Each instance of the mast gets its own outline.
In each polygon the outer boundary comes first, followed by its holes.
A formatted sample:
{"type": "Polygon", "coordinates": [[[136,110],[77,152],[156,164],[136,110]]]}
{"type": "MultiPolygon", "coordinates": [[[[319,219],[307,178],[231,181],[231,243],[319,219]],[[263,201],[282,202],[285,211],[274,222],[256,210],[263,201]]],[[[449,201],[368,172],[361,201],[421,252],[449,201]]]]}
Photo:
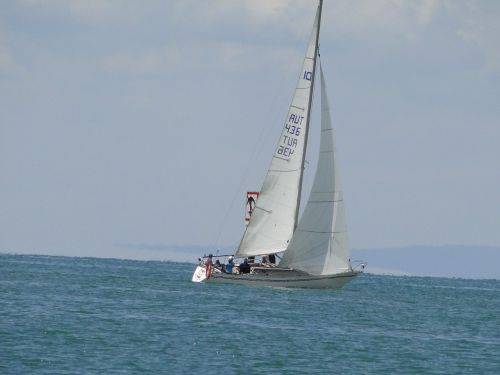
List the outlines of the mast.
{"type": "Polygon", "coordinates": [[[302,190],[304,169],[305,167],[305,160],[307,148],[309,131],[310,117],[312,102],[315,78],[316,64],[319,48],[319,39],[321,20],[323,0],[319,0],[318,11],[318,23],[316,33],[316,38],[315,51],[313,59],[313,67],[311,83],[310,91],[309,100],[307,111],[307,119],[305,137],[300,177],[298,190],[297,201],[294,224],[294,232],[296,229],[298,224],[298,220],[302,190]]]}

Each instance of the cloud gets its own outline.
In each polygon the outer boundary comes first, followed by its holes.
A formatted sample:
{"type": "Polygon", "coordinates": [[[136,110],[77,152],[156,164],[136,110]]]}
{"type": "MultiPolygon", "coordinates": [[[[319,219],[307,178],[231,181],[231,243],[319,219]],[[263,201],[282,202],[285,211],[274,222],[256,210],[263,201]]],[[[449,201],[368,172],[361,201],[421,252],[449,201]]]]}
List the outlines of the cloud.
{"type": "Polygon", "coordinates": [[[326,25],[338,33],[351,35],[360,38],[370,38],[374,35],[387,34],[395,38],[405,38],[413,39],[422,30],[429,26],[438,10],[438,2],[435,0],[427,0],[412,2],[397,0],[381,0],[377,1],[367,0],[356,1],[340,0],[333,3],[333,6],[326,8],[328,16],[332,21],[326,25]]]}
{"type": "Polygon", "coordinates": [[[60,14],[83,20],[90,20],[113,17],[116,15],[122,15],[126,12],[130,12],[135,7],[139,7],[139,3],[134,4],[132,1],[102,0],[74,0],[70,1],[60,0],[20,0],[17,5],[21,9],[28,9],[35,12],[46,12],[49,14],[60,14]]]}
{"type": "Polygon", "coordinates": [[[315,3],[301,0],[243,0],[239,1],[229,0],[214,0],[210,1],[190,0],[184,0],[175,3],[176,17],[193,22],[198,27],[204,29],[226,29],[234,34],[236,24],[240,32],[251,30],[252,34],[260,33],[262,37],[270,37],[277,32],[281,33],[290,33],[303,36],[305,30],[309,30],[315,11],[315,3]]]}
{"type": "MultiPolygon", "coordinates": [[[[353,2],[352,0],[337,0],[323,3],[324,18],[329,20],[323,23],[323,27],[345,34],[355,35],[361,37],[368,37],[374,32],[395,33],[399,36],[413,36],[420,30],[428,26],[438,11],[439,4],[438,0],[423,0],[416,2],[410,2],[402,0],[361,0],[353,2]]],[[[309,30],[315,11],[317,2],[300,0],[244,0],[237,2],[230,0],[214,0],[209,2],[196,0],[186,0],[177,4],[178,11],[205,25],[225,25],[221,21],[228,22],[232,20],[236,21],[240,27],[257,26],[283,30],[303,35],[304,30],[309,30]]]]}
{"type": "MultiPolygon", "coordinates": [[[[151,1],[144,3],[127,0],[120,1],[116,0],[20,0],[15,7],[23,13],[29,12],[40,16],[58,19],[77,20],[88,23],[97,22],[106,25],[113,21],[121,26],[133,24],[135,19],[140,26],[147,19],[149,23],[153,22],[171,34],[175,33],[180,39],[195,38],[205,41],[216,38],[235,41],[245,40],[250,43],[247,35],[251,32],[253,43],[263,44],[262,39],[271,40],[289,33],[302,36],[307,34],[314,15],[316,1],[292,0],[217,0],[207,1],[203,0],[151,1]],[[157,15],[161,15],[165,18],[160,22],[157,15]],[[255,41],[258,33],[261,40],[255,41]]],[[[500,3],[491,1],[478,1],[474,2],[451,0],[440,1],[434,0],[407,1],[402,0],[337,0],[324,2],[323,39],[338,35],[389,45],[396,43],[419,40],[422,34],[438,23],[452,23],[452,32],[465,44],[476,47],[482,52],[487,66],[494,69],[500,69],[500,3]]],[[[139,71],[154,70],[159,62],[154,56],[155,52],[138,60],[118,56],[108,63],[139,71]]],[[[226,45],[224,51],[228,60],[234,59],[241,55],[236,46],[226,45]]],[[[10,57],[4,48],[2,53],[3,63],[10,57]]],[[[448,32],[444,26],[440,32],[448,32]]]]}
{"type": "Polygon", "coordinates": [[[358,39],[374,41],[378,44],[390,44],[396,42],[409,42],[419,40],[424,33],[431,32],[448,33],[448,23],[455,37],[470,46],[475,46],[484,56],[486,66],[493,70],[500,70],[500,23],[500,2],[486,1],[474,1],[476,2],[449,0],[445,1],[429,0],[415,1],[393,0],[360,0],[355,2],[347,0],[339,0],[325,6],[325,17],[332,21],[324,23],[324,27],[331,32],[358,39]]]}
{"type": "Polygon", "coordinates": [[[447,9],[452,16],[459,20],[460,24],[456,31],[457,36],[462,39],[465,43],[478,47],[483,53],[485,57],[487,66],[494,70],[500,70],[500,7],[500,2],[488,2],[484,1],[478,2],[460,2],[450,1],[446,3],[447,9]]]}
{"type": "MultiPolygon", "coordinates": [[[[361,0],[353,2],[352,0],[338,0],[330,2],[325,2],[323,10],[324,16],[328,21],[323,23],[323,27],[345,34],[355,35],[361,37],[368,37],[374,32],[396,33],[400,36],[412,36],[421,29],[428,26],[438,11],[439,2],[435,0],[423,0],[416,2],[410,2],[402,0],[361,0]]],[[[191,13],[198,22],[214,25],[216,21],[228,20],[232,19],[237,21],[239,25],[263,26],[279,28],[288,32],[296,32],[302,35],[305,29],[309,29],[314,15],[317,2],[298,0],[245,0],[237,2],[230,0],[215,0],[210,2],[191,0],[177,4],[180,12],[191,13]]]]}

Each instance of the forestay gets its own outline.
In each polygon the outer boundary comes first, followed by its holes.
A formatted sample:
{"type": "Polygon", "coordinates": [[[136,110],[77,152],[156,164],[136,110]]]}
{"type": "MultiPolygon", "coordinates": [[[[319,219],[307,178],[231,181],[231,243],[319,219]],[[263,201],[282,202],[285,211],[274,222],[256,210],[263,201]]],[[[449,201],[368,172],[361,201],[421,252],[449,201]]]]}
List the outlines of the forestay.
{"type": "Polygon", "coordinates": [[[321,137],[318,164],[312,189],[309,198],[298,226],[279,266],[298,269],[314,275],[324,275],[350,271],[350,253],[348,243],[344,206],[338,169],[336,162],[333,129],[331,123],[328,101],[323,73],[320,66],[321,76],[321,137]]]}
{"type": "Polygon", "coordinates": [[[283,129],[260,193],[255,209],[237,250],[236,256],[248,256],[266,254],[282,251],[287,248],[289,241],[293,234],[296,224],[305,146],[307,137],[314,72],[318,33],[319,21],[322,6],[319,6],[304,62],[283,129]]]}

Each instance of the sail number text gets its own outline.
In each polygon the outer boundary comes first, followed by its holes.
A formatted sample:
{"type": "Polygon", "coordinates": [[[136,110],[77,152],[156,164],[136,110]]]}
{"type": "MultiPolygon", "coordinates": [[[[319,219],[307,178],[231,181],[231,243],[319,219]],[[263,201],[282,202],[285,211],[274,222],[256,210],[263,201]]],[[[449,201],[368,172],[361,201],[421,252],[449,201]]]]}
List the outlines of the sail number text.
{"type": "Polygon", "coordinates": [[[298,136],[300,136],[302,130],[301,125],[304,119],[304,116],[294,114],[290,114],[288,120],[285,125],[285,129],[286,131],[283,135],[282,140],[277,150],[277,154],[283,157],[290,157],[294,152],[298,144],[298,136]]]}
{"type": "Polygon", "coordinates": [[[288,134],[299,136],[300,134],[301,128],[293,125],[291,125],[287,123],[285,126],[286,129],[288,134]]]}

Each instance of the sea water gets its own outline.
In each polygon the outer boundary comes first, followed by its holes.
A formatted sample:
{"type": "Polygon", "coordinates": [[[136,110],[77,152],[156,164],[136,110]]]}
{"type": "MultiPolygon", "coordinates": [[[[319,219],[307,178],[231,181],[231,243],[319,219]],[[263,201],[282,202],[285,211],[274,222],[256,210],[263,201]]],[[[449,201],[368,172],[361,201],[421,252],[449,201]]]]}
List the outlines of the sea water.
{"type": "Polygon", "coordinates": [[[500,374],[500,281],[363,275],[340,290],[315,290],[196,284],[190,281],[194,265],[183,263],[39,256],[0,255],[0,374],[329,374],[500,374]]]}

